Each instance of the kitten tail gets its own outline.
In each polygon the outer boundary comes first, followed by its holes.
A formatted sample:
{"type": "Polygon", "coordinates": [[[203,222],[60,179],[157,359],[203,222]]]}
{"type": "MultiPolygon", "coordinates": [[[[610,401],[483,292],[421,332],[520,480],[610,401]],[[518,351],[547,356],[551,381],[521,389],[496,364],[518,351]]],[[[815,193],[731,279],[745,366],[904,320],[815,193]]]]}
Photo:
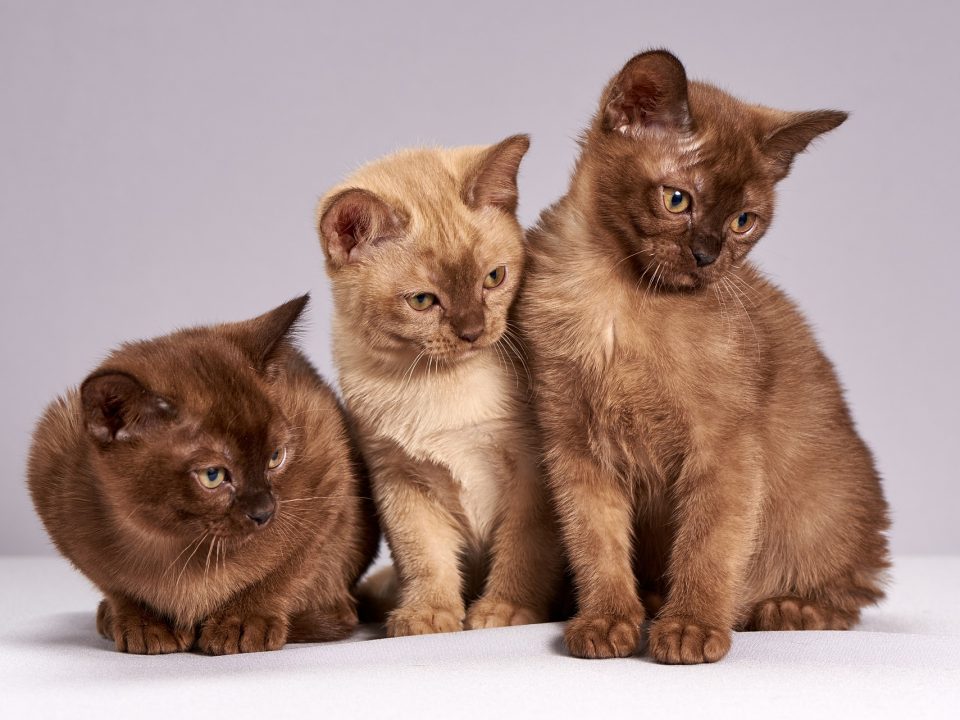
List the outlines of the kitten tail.
{"type": "Polygon", "coordinates": [[[398,578],[395,568],[392,564],[375,570],[366,576],[358,585],[355,592],[358,606],[358,614],[361,623],[383,623],[391,611],[396,608],[398,603],[399,587],[398,578]]]}

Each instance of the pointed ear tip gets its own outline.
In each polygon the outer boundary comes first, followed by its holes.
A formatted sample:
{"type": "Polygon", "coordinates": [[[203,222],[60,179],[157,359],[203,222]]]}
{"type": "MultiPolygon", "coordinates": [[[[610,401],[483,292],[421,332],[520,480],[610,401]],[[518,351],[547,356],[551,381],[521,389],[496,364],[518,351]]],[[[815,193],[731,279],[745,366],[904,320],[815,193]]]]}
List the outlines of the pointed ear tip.
{"type": "Polygon", "coordinates": [[[491,147],[501,151],[509,149],[519,151],[521,156],[528,151],[531,143],[530,135],[525,133],[519,133],[508,136],[491,147]]]}
{"type": "Polygon", "coordinates": [[[824,109],[808,112],[801,112],[796,114],[799,119],[816,121],[824,125],[828,125],[830,130],[844,123],[850,116],[850,112],[833,109],[824,109]]]}
{"type": "Polygon", "coordinates": [[[682,64],[678,57],[672,52],[666,48],[661,47],[659,48],[653,48],[641,54],[661,57],[667,60],[678,64],[682,64]]]}
{"type": "Polygon", "coordinates": [[[300,318],[309,303],[310,297],[309,292],[292,299],[277,308],[277,310],[286,310],[292,318],[291,323],[296,323],[300,318]]]}
{"type": "Polygon", "coordinates": [[[305,308],[309,303],[311,298],[311,294],[309,291],[299,296],[298,296],[289,302],[294,303],[301,309],[305,308]]]}
{"type": "Polygon", "coordinates": [[[839,110],[832,110],[828,112],[830,112],[834,119],[836,124],[835,126],[838,126],[842,124],[850,118],[851,113],[847,111],[839,110]]]}
{"type": "Polygon", "coordinates": [[[670,51],[664,48],[654,48],[652,49],[643,51],[636,54],[627,61],[623,66],[621,73],[631,68],[639,65],[648,63],[653,60],[664,61],[678,69],[685,74],[685,67],[678,57],[670,51]]]}

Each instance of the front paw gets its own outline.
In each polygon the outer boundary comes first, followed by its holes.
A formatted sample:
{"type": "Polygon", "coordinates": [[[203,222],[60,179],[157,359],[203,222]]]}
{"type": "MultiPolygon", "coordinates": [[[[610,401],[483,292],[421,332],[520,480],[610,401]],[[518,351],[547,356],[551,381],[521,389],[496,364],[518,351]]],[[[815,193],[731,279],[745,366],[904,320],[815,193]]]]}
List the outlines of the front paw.
{"type": "Polygon", "coordinates": [[[415,605],[401,607],[390,613],[386,623],[387,636],[395,637],[459,631],[463,629],[463,611],[453,608],[435,607],[428,605],[415,605]]]}
{"type": "Polygon", "coordinates": [[[140,611],[132,606],[114,609],[107,600],[102,600],[98,608],[96,621],[98,632],[107,639],[114,641],[117,651],[135,654],[163,654],[187,651],[193,646],[194,634],[193,629],[172,628],[168,623],[144,611],[140,611]]]}
{"type": "Polygon", "coordinates": [[[644,619],[642,613],[630,615],[596,614],[575,616],[568,624],[565,633],[566,645],[571,654],[577,657],[591,659],[625,657],[632,655],[640,645],[640,630],[644,619]]]}
{"type": "Polygon", "coordinates": [[[251,615],[243,618],[233,615],[227,615],[208,619],[202,625],[197,647],[201,652],[212,655],[221,655],[279,650],[286,644],[288,632],[288,622],[285,617],[251,615]]]}
{"type": "Polygon", "coordinates": [[[493,598],[482,597],[471,606],[466,616],[465,627],[469,629],[479,629],[512,626],[544,622],[546,618],[544,613],[529,607],[514,603],[508,600],[493,598]]]}
{"type": "Polygon", "coordinates": [[[715,662],[723,658],[730,649],[732,636],[730,630],[707,625],[685,616],[666,616],[657,620],[650,629],[649,644],[650,653],[657,662],[668,664],[697,664],[707,662],[715,662]]]}

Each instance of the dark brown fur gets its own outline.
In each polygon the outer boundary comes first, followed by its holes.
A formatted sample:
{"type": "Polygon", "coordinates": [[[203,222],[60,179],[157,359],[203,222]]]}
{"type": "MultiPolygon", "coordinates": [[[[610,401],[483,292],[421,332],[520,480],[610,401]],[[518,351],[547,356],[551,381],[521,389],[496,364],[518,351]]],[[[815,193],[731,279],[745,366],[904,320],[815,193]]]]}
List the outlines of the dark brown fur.
{"type": "Polygon", "coordinates": [[[532,357],[547,464],[578,591],[579,612],[565,634],[571,654],[592,658],[630,655],[637,649],[645,616],[640,594],[661,604],[650,629],[649,652],[661,663],[694,663],[719,660],[729,650],[732,629],[841,629],[856,622],[861,607],[882,598],[882,574],[887,565],[887,509],[869,450],[856,433],[833,370],[795,306],[744,259],[773,219],[774,187],[809,141],[846,119],[840,112],[790,113],[743,103],[707,84],[687,82],[683,66],[667,52],[639,54],[607,85],[566,196],[546,212],[529,235],[532,258],[517,310],[532,357]],[[663,188],[680,188],[692,199],[688,212],[669,212],[663,188]],[[752,213],[748,232],[735,232],[732,224],[744,212],[752,213]]]}
{"type": "Polygon", "coordinates": [[[195,649],[212,654],[274,650],[291,641],[324,641],[346,637],[358,622],[351,589],[374,555],[378,537],[365,476],[337,399],[288,338],[308,299],[304,296],[248,322],[185,330],[158,339],[121,346],[77,389],[51,403],[36,430],[28,467],[28,484],[37,510],[57,548],[105,594],[96,617],[98,630],[123,652],[155,654],[195,649]],[[200,476],[209,467],[227,467],[229,479],[213,489],[201,485],[200,476]],[[277,448],[284,448],[284,460],[272,471],[267,466],[277,448]]]}

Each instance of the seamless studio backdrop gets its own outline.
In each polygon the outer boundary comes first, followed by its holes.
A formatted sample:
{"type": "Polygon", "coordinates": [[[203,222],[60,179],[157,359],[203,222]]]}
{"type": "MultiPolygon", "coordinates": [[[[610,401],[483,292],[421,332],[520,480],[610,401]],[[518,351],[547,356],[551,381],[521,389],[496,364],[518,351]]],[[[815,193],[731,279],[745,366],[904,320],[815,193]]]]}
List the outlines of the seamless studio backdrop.
{"type": "Polygon", "coordinates": [[[205,2],[63,2],[0,0],[0,379],[0,483],[5,501],[0,554],[52,554],[24,487],[24,466],[32,425],[48,401],[87,374],[114,344],[194,324],[248,318],[309,289],[314,294],[304,346],[327,379],[334,379],[328,344],[331,302],[312,221],[316,197],[357,165],[404,146],[486,144],[518,131],[532,134],[533,145],[521,169],[521,218],[527,225],[564,192],[577,150],[576,136],[593,112],[604,82],[636,51],[661,46],[676,52],[694,77],[709,80],[745,99],[788,109],[845,108],[852,118],[799,159],[781,188],[777,219],[752,258],[800,303],[838,369],[860,430],[875,452],[894,515],[894,553],[960,553],[960,489],[955,453],[960,416],[957,269],[960,259],[955,220],[960,141],[952,127],[960,112],[960,68],[954,37],[960,18],[957,5],[946,2],[865,5],[858,2],[695,2],[459,3],[205,2]]]}

